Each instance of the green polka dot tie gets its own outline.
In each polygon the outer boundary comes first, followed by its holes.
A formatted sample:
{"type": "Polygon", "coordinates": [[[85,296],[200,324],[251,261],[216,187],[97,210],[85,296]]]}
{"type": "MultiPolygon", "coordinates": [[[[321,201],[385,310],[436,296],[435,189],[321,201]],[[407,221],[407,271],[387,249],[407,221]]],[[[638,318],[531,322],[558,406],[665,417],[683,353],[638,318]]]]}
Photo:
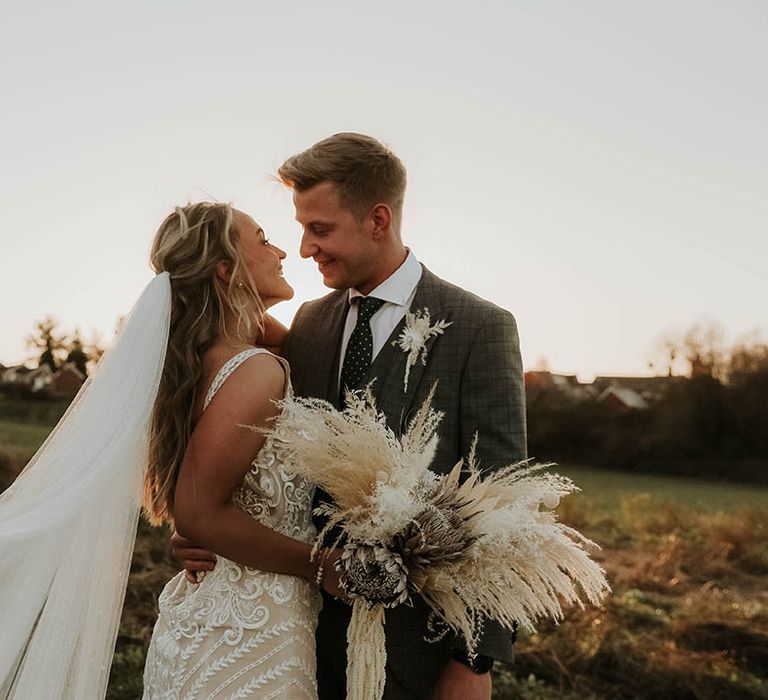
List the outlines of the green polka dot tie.
{"type": "Polygon", "coordinates": [[[362,388],[364,379],[372,362],[373,338],[370,321],[373,316],[385,302],[375,297],[356,297],[358,306],[358,312],[357,323],[348,341],[341,373],[340,392],[340,404],[344,406],[344,396],[346,389],[357,389],[362,388]]]}

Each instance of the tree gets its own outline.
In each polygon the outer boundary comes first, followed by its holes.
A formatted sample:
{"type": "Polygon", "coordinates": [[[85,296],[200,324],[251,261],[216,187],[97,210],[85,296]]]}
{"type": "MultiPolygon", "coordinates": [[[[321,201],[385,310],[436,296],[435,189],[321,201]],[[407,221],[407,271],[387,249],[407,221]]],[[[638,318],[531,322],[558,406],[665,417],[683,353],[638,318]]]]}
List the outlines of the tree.
{"type": "Polygon", "coordinates": [[[59,365],[66,356],[66,343],[65,336],[57,331],[58,322],[53,316],[47,316],[36,324],[34,331],[26,338],[27,346],[35,352],[33,359],[37,359],[39,366],[47,365],[55,372],[59,365]]]}
{"type": "Polygon", "coordinates": [[[648,363],[650,368],[659,374],[664,373],[671,377],[675,374],[675,370],[679,370],[679,366],[682,355],[682,339],[679,333],[672,331],[667,331],[660,335],[655,342],[652,354],[652,358],[648,363]]]}
{"type": "Polygon", "coordinates": [[[89,356],[84,347],[79,330],[76,329],[73,337],[68,341],[69,351],[65,361],[71,363],[86,377],[88,373],[87,368],[87,364],[89,360],[89,356]]]}
{"type": "Polygon", "coordinates": [[[712,321],[694,324],[685,334],[683,340],[685,355],[689,365],[689,376],[706,376],[721,379],[726,375],[728,354],[725,346],[723,329],[721,324],[712,321]]]}
{"type": "Polygon", "coordinates": [[[728,373],[729,355],[725,345],[722,325],[711,320],[694,324],[686,332],[667,331],[658,337],[654,346],[650,367],[660,373],[666,373],[669,377],[679,372],[689,377],[698,376],[707,376],[719,379],[725,379],[728,373]]]}
{"type": "Polygon", "coordinates": [[[759,333],[755,332],[739,339],[731,350],[728,365],[728,374],[730,382],[746,375],[768,372],[768,344],[762,342],[759,333]]]}
{"type": "Polygon", "coordinates": [[[107,342],[98,330],[93,329],[90,340],[85,347],[85,352],[87,353],[89,362],[89,369],[92,371],[95,366],[99,361],[105,352],[106,348],[107,342]]]}

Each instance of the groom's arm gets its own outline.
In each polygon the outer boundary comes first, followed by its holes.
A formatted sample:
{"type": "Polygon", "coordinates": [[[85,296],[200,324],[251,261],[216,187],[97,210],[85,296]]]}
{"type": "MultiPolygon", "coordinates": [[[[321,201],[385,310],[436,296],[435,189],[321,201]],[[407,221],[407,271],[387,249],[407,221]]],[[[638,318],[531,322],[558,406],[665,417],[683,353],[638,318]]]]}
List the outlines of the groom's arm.
{"type": "MultiPolygon", "coordinates": [[[[477,457],[483,470],[497,468],[527,458],[525,403],[523,371],[516,324],[512,315],[500,309],[493,307],[481,313],[482,325],[475,336],[460,380],[460,449],[462,455],[468,455],[477,433],[477,457]]],[[[492,692],[490,673],[477,674],[459,662],[451,660],[441,672],[431,700],[488,700],[492,692]]],[[[492,620],[484,619],[484,632],[477,645],[476,653],[507,662],[512,660],[513,633],[492,620]]],[[[452,648],[462,651],[464,646],[462,638],[455,636],[452,648]]]]}
{"type": "Polygon", "coordinates": [[[296,371],[299,364],[295,358],[297,327],[300,322],[300,318],[305,310],[307,305],[306,301],[300,305],[293,318],[290,326],[284,338],[280,354],[291,365],[292,379],[295,387],[297,379],[296,371]]]}
{"type": "Polygon", "coordinates": [[[274,354],[281,354],[281,350],[287,336],[288,328],[270,314],[265,314],[263,321],[263,331],[257,339],[257,344],[261,345],[274,354]]]}
{"type": "MultiPolygon", "coordinates": [[[[478,439],[476,453],[481,469],[489,471],[527,458],[527,448],[524,379],[517,327],[514,317],[509,313],[495,306],[482,315],[482,325],[473,342],[462,376],[460,388],[460,442],[461,454],[468,455],[476,434],[478,439]]],[[[513,633],[491,619],[485,619],[484,633],[479,641],[476,653],[507,662],[512,660],[513,633]]],[[[460,649],[463,642],[457,638],[455,648],[460,649]]]]}
{"type": "Polygon", "coordinates": [[[460,425],[462,454],[467,455],[476,433],[478,437],[477,453],[483,469],[498,468],[527,458],[527,439],[523,369],[516,321],[510,313],[493,307],[483,318],[483,323],[473,342],[461,379],[461,414],[460,425]]]}

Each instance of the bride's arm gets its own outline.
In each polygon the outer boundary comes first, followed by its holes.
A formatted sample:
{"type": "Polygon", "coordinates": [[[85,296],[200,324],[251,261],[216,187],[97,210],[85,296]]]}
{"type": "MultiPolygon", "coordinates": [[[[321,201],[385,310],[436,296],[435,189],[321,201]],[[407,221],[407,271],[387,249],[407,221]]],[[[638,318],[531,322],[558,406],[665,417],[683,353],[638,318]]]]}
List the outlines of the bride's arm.
{"type": "Polygon", "coordinates": [[[264,441],[264,434],[241,427],[245,425],[267,427],[277,411],[274,401],[281,399],[284,393],[285,373],[276,359],[265,355],[257,355],[245,361],[221,387],[195,427],[179,473],[175,494],[174,510],[177,530],[180,535],[229,559],[257,569],[300,576],[312,581],[316,566],[310,559],[311,546],[283,535],[259,523],[231,502],[233,493],[239,485],[264,441]]]}

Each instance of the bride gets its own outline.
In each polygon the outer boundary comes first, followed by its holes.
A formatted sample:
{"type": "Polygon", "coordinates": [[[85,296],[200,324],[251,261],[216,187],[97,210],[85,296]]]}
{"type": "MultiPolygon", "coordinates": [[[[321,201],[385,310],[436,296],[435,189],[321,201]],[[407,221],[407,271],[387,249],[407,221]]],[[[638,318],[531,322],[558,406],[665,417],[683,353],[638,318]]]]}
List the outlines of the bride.
{"type": "Polygon", "coordinates": [[[0,498],[0,596],[12,602],[0,616],[0,699],[104,697],[128,570],[143,477],[143,506],[150,523],[174,525],[179,534],[220,555],[215,567],[194,584],[181,572],[164,587],[144,673],[144,700],[233,697],[316,698],[314,633],[320,601],[316,582],[332,595],[344,596],[330,551],[312,560],[311,486],[293,476],[288,461],[257,428],[268,426],[277,413],[276,402],[292,392],[287,363],[262,346],[276,325],[265,313],[270,306],[293,295],[280,266],[285,253],[269,242],[260,226],[247,215],[224,204],[202,202],[178,209],[161,224],[152,246],[151,261],[157,275],[135,307],[120,336],[63,419],[14,484],[0,498]]]}

